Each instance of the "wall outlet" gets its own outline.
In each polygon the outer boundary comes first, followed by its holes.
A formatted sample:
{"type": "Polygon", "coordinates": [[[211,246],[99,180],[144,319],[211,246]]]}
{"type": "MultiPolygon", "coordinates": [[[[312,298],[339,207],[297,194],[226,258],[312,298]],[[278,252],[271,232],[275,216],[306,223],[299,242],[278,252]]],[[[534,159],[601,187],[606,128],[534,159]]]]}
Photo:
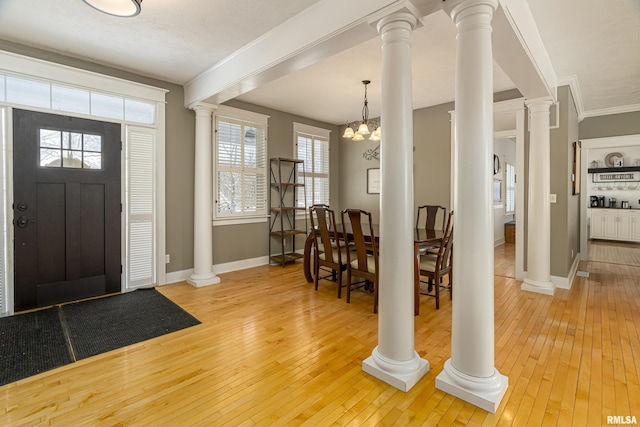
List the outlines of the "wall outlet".
{"type": "Polygon", "coordinates": [[[556,203],[557,199],[557,195],[555,194],[550,194],[550,203],[556,203]]]}
{"type": "Polygon", "coordinates": [[[170,263],[170,254],[166,254],[165,257],[165,262],[166,264],[170,263]]]}

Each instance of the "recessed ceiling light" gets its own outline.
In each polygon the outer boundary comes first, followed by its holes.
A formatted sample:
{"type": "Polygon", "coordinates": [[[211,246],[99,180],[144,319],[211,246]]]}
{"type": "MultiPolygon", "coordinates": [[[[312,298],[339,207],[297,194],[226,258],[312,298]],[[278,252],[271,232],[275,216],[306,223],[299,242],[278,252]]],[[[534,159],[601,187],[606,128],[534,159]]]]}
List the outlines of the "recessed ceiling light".
{"type": "Polygon", "coordinates": [[[82,0],[87,4],[93,8],[109,15],[121,17],[132,17],[138,15],[141,10],[141,4],[142,0],[82,0]]]}

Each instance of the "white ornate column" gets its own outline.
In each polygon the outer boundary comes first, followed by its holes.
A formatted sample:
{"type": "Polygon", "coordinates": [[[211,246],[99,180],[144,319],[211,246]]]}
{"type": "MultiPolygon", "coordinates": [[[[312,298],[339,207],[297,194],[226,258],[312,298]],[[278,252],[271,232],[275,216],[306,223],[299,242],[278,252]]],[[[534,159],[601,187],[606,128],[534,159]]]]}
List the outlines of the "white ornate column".
{"type": "Polygon", "coordinates": [[[418,22],[416,17],[409,13],[395,13],[378,21],[377,28],[382,37],[382,83],[381,120],[383,131],[381,142],[380,241],[379,274],[378,345],[363,363],[363,370],[403,391],[408,391],[429,369],[429,363],[418,355],[414,348],[414,261],[413,246],[414,234],[413,211],[413,122],[411,61],[410,42],[411,32],[418,22]]]}
{"type": "Polygon", "coordinates": [[[198,104],[192,107],[196,112],[195,135],[194,198],[194,270],[187,282],[196,287],[201,287],[219,283],[219,279],[212,270],[213,259],[212,224],[213,189],[212,128],[212,116],[216,106],[204,104],[198,104]]]}
{"type": "Polygon", "coordinates": [[[445,362],[444,369],[436,378],[436,388],[462,399],[490,412],[495,412],[508,387],[508,378],[500,374],[494,367],[494,259],[492,186],[493,176],[493,68],[491,31],[491,20],[499,0],[448,0],[443,5],[457,26],[457,53],[455,95],[455,143],[454,162],[455,166],[453,270],[452,335],[451,358],[445,362]]]}
{"type": "Polygon", "coordinates": [[[550,132],[549,128],[550,118],[549,114],[552,101],[548,99],[538,99],[525,102],[530,112],[529,176],[528,208],[527,273],[521,286],[523,290],[554,296],[555,286],[551,281],[550,272],[550,132]]]}

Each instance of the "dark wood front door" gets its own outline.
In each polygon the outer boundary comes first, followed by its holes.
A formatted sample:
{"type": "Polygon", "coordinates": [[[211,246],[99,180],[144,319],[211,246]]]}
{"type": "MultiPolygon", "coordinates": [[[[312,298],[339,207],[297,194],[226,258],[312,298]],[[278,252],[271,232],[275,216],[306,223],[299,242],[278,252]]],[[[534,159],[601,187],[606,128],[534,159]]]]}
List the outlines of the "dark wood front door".
{"type": "Polygon", "coordinates": [[[121,159],[120,125],[89,120],[21,110],[13,110],[14,154],[13,175],[14,181],[15,307],[17,311],[121,291],[121,190],[120,181],[121,159]]]}

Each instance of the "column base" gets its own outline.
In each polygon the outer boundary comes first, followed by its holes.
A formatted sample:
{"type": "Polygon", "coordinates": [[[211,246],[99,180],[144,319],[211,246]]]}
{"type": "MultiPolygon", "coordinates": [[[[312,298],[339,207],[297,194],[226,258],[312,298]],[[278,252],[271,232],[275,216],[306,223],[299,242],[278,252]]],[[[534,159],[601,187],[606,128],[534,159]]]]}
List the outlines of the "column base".
{"type": "Polygon", "coordinates": [[[211,272],[210,274],[206,275],[200,275],[192,274],[186,282],[197,288],[208,286],[220,283],[220,278],[214,274],[216,273],[211,272]]]}
{"type": "Polygon", "coordinates": [[[428,361],[419,357],[419,356],[414,350],[414,357],[408,361],[398,361],[387,358],[381,355],[376,347],[373,351],[371,356],[364,360],[362,365],[363,371],[405,392],[409,391],[429,370],[430,366],[428,361]]]}
{"type": "Polygon", "coordinates": [[[555,285],[550,281],[539,281],[528,278],[525,278],[521,286],[521,289],[527,291],[553,296],[555,292],[555,285]]]}
{"type": "Polygon", "coordinates": [[[495,413],[500,403],[506,392],[508,385],[508,377],[501,375],[496,369],[491,377],[483,378],[470,376],[461,372],[454,368],[450,359],[445,362],[443,371],[436,378],[436,388],[472,404],[491,413],[495,413]]]}

